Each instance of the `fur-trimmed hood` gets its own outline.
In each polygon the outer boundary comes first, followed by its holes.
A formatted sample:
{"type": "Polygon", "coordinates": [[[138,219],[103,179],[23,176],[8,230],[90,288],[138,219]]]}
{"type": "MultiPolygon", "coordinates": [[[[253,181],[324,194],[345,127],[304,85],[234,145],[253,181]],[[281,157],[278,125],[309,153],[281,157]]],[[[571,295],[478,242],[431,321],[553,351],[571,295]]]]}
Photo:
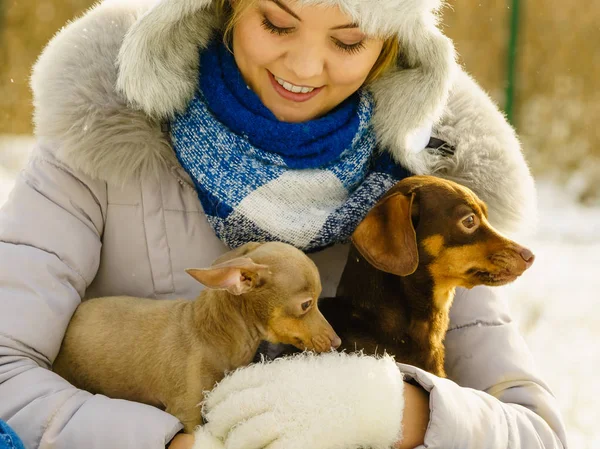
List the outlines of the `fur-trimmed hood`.
{"type": "MultiPolygon", "coordinates": [[[[89,176],[120,184],[133,178],[151,176],[160,172],[161,166],[179,164],[160,125],[178,111],[182,111],[193,96],[197,84],[199,65],[197,49],[207,45],[217,26],[210,0],[105,0],[58,33],[39,58],[32,76],[34,98],[36,135],[41,139],[54,143],[59,159],[89,176]]],[[[440,0],[300,0],[307,3],[335,3],[352,16],[367,33],[398,37],[402,51],[397,67],[371,85],[376,104],[373,121],[380,145],[415,174],[435,174],[455,180],[472,188],[490,207],[490,220],[501,229],[509,232],[531,221],[535,207],[533,183],[512,129],[475,83],[457,67],[452,43],[437,28],[436,13],[440,6],[440,0]],[[457,152],[452,158],[414,148],[415,135],[432,126],[434,135],[454,146],[457,152]]]]}

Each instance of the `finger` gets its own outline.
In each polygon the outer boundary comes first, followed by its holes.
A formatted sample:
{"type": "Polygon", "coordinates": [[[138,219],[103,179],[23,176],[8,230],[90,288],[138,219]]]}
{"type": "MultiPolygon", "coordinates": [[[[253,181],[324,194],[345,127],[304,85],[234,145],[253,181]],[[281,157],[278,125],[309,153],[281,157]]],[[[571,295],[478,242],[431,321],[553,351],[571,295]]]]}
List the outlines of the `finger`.
{"type": "Polygon", "coordinates": [[[240,392],[240,391],[257,387],[269,381],[271,371],[268,364],[258,363],[256,364],[239,369],[225,377],[214,389],[205,395],[204,402],[204,406],[206,410],[210,410],[223,401],[234,392],[240,392]]]}
{"type": "Polygon", "coordinates": [[[269,410],[270,406],[269,402],[265,396],[265,390],[262,388],[254,388],[230,394],[227,398],[214,407],[204,415],[208,423],[207,425],[213,435],[224,439],[233,427],[237,425],[241,422],[262,414],[269,410]]]}
{"type": "Polygon", "coordinates": [[[225,449],[261,449],[275,441],[279,438],[283,430],[281,423],[278,423],[274,413],[270,412],[266,412],[241,423],[233,428],[226,439],[225,444],[225,449]]]}

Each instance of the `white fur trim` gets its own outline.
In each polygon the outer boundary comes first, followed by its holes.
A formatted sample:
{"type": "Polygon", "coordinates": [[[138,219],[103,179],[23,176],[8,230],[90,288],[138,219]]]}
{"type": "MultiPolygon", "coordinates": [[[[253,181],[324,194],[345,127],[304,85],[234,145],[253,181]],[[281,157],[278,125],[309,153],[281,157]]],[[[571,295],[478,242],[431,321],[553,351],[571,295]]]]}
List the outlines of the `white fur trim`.
{"type": "Polygon", "coordinates": [[[72,167],[94,178],[99,178],[115,184],[123,184],[134,178],[156,176],[165,164],[177,164],[176,158],[168,141],[161,131],[159,121],[151,119],[144,113],[129,108],[126,99],[115,92],[117,73],[115,62],[125,34],[144,8],[145,2],[109,0],[93,8],[85,16],[62,29],[50,42],[34,66],[31,82],[34,99],[34,120],[36,135],[41,139],[53,142],[57,149],[57,157],[72,167]]]}
{"type": "Polygon", "coordinates": [[[150,116],[161,119],[173,117],[174,112],[183,111],[193,96],[197,85],[199,60],[198,49],[206,45],[214,30],[214,18],[209,9],[213,0],[164,0],[157,2],[156,6],[140,17],[128,31],[119,52],[118,61],[119,72],[117,80],[117,90],[123,93],[133,107],[141,109],[150,116]]]}
{"type": "Polygon", "coordinates": [[[270,447],[280,449],[328,449],[334,447],[369,447],[375,449],[388,449],[402,438],[402,421],[404,406],[404,379],[391,356],[375,357],[333,352],[319,355],[302,354],[268,363],[261,363],[240,369],[228,376],[206,395],[203,411],[208,422],[205,427],[217,438],[226,439],[226,447],[239,447],[240,442],[253,447],[270,447]]]}
{"type": "Polygon", "coordinates": [[[374,127],[382,146],[390,151],[398,159],[409,149],[409,137],[418,129],[429,124],[438,122],[447,103],[448,98],[456,73],[455,55],[454,48],[449,39],[443,35],[432,25],[428,26],[424,23],[421,27],[414,25],[401,33],[400,40],[405,48],[406,66],[400,67],[377,80],[371,86],[376,105],[373,121],[374,127]]]}

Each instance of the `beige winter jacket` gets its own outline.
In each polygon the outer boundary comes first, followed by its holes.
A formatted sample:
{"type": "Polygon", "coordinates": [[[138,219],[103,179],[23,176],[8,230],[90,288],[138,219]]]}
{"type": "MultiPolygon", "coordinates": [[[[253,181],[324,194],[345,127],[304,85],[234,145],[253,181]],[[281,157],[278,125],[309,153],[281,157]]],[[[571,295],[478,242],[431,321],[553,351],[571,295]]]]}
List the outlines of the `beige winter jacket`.
{"type": "MultiPolygon", "coordinates": [[[[201,287],[183,269],[206,266],[226,250],[211,229],[203,213],[194,186],[174,156],[158,120],[130,108],[114,87],[117,73],[114,62],[126,32],[144,11],[110,1],[69,26],[52,42],[36,67],[34,82],[38,143],[30,162],[20,176],[7,203],[0,209],[0,417],[16,430],[28,448],[87,449],[161,449],[182,427],[174,417],[150,406],[103,397],[76,389],[50,371],[69,321],[78,304],[87,298],[106,295],[129,295],[158,298],[196,297],[201,287]]],[[[427,448],[461,449],[474,448],[549,449],[566,447],[566,439],[556,401],[536,372],[525,344],[509,316],[500,289],[479,288],[459,291],[451,312],[451,328],[446,338],[448,379],[440,379],[409,366],[400,367],[431,393],[431,418],[425,441],[427,448]]],[[[488,98],[464,73],[459,74],[440,122],[434,126],[433,134],[454,144],[458,152],[438,174],[466,182],[493,206],[495,225],[509,229],[534,206],[533,184],[514,133],[488,98]]],[[[337,246],[313,255],[322,275],[325,295],[333,295],[343,268],[347,247],[337,246]]]]}

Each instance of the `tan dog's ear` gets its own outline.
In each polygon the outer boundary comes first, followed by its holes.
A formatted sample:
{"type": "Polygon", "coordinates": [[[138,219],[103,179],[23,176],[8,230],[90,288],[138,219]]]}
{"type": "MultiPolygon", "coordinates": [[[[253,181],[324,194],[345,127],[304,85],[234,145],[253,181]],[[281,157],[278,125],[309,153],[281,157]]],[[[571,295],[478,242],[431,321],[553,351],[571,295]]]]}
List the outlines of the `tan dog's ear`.
{"type": "Polygon", "coordinates": [[[240,295],[248,292],[257,286],[261,285],[268,270],[267,266],[254,263],[251,258],[236,258],[226,262],[214,265],[206,269],[187,269],[186,272],[208,288],[221,290],[225,290],[234,295],[240,295]]]}
{"type": "Polygon", "coordinates": [[[411,214],[415,193],[411,193],[409,197],[401,193],[395,193],[377,203],[355,230],[352,236],[352,241],[363,257],[377,269],[400,276],[404,276],[414,273],[419,262],[416,233],[412,223],[411,214]]]}

